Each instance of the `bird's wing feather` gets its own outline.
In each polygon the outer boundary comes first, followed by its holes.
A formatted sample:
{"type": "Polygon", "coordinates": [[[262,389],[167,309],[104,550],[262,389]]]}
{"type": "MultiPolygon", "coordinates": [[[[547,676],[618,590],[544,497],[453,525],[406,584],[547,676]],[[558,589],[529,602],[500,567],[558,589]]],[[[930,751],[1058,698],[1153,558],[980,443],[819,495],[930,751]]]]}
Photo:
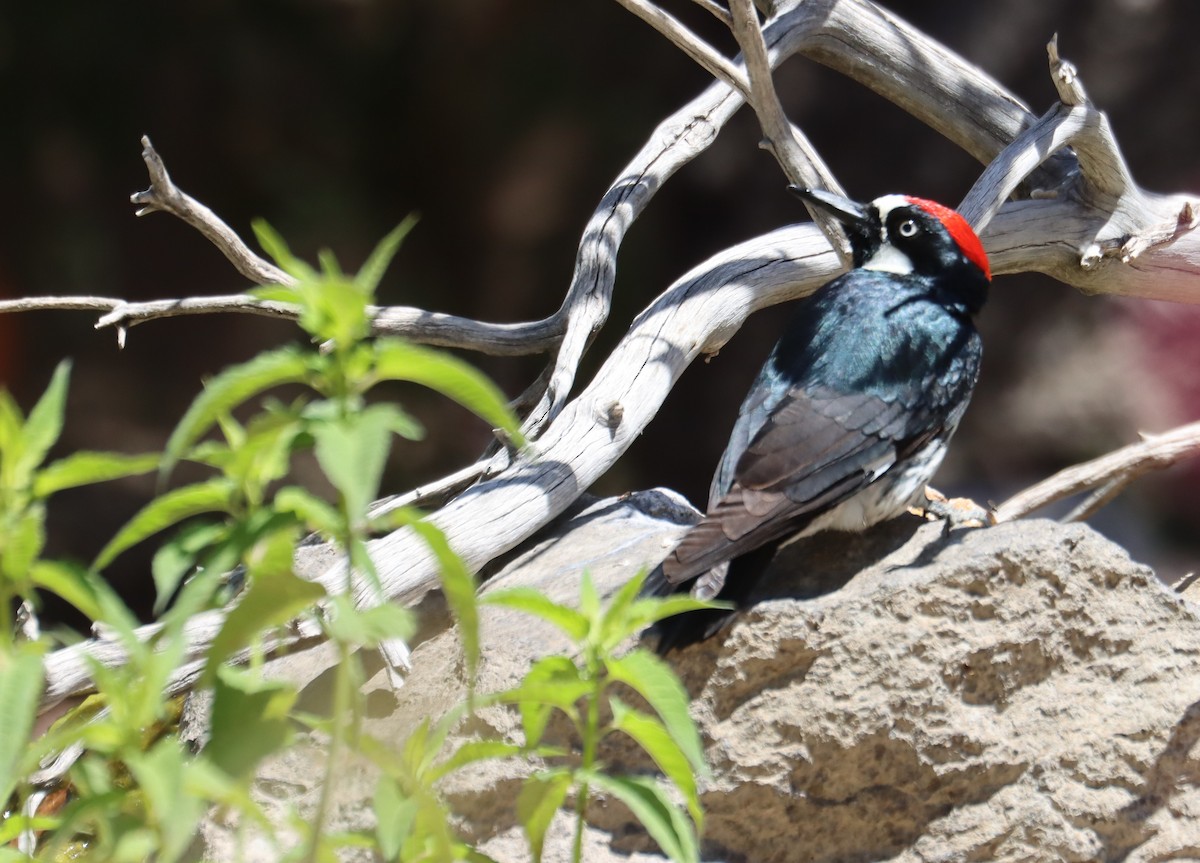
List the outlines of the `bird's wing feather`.
{"type": "Polygon", "coordinates": [[[944,412],[918,394],[888,401],[874,394],[842,394],[819,388],[808,390],[797,388],[788,392],[751,440],[738,461],[731,487],[663,563],[663,574],[672,585],[688,581],[728,559],[803,528],[804,517],[819,514],[855,494],[908,455],[943,431],[944,412]]]}

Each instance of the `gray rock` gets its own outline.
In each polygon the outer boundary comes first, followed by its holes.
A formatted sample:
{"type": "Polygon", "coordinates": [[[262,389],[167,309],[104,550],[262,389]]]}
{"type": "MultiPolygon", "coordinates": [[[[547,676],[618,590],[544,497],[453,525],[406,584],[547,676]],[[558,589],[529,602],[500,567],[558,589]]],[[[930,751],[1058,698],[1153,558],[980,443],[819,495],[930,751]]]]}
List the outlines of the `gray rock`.
{"type": "MultiPolygon", "coordinates": [[[[701,790],[707,814],[703,859],[734,861],[1143,861],[1194,858],[1200,845],[1200,651],[1198,610],[1088,527],[1035,520],[945,535],[940,527],[903,518],[859,536],[831,535],[793,543],[778,554],[753,606],[717,637],[671,657],[692,695],[714,776],[701,790]]],[[[503,565],[488,586],[535,585],[560,600],[577,596],[579,572],[586,566],[604,594],[616,589],[638,566],[655,562],[693,516],[675,507],[667,520],[649,515],[645,496],[598,502],[572,514],[503,565]]],[[[415,722],[450,708],[463,698],[461,655],[454,630],[431,632],[413,651],[414,673],[398,695],[377,696],[367,731],[398,742],[415,722]]],[[[529,859],[513,809],[527,764],[497,763],[459,774],[446,787],[465,833],[501,862],[529,859]]],[[[484,612],[482,690],[513,686],[534,658],[564,649],[565,640],[527,616],[489,608],[484,612]]],[[[662,858],[620,803],[600,800],[592,807],[584,860],[639,863],[662,858]]],[[[519,722],[506,710],[484,710],[464,733],[519,739],[519,722]]],[[[369,813],[368,781],[356,780],[339,789],[339,811],[353,824],[369,813]]],[[[652,771],[634,747],[613,739],[602,756],[613,771],[652,771]]],[[[551,829],[546,861],[568,860],[570,822],[563,814],[551,829]]],[[[276,789],[287,783],[274,764],[268,772],[276,789]]]]}

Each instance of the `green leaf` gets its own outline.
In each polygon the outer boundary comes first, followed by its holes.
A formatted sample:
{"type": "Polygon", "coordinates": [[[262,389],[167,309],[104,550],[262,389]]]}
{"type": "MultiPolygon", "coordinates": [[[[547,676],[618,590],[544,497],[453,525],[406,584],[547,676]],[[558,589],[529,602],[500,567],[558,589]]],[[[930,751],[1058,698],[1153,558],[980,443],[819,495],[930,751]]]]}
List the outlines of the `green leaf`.
{"type": "Polygon", "coordinates": [[[221,523],[188,524],[156,551],[152,559],[151,570],[156,592],[154,611],[159,614],[169,601],[184,578],[196,566],[198,555],[205,549],[228,535],[229,527],[221,523]]]}
{"type": "Polygon", "coordinates": [[[207,807],[207,803],[188,794],[185,784],[188,763],[178,738],[169,736],[161,739],[145,752],[129,752],[124,760],[143,792],[143,797],[152,814],[161,842],[154,859],[168,863],[178,860],[191,844],[196,825],[207,807]]]}
{"type": "Polygon", "coordinates": [[[212,713],[209,725],[211,736],[204,750],[205,757],[230,778],[239,780],[248,778],[263,758],[284,748],[292,739],[292,723],[289,715],[298,695],[293,686],[277,681],[267,681],[255,673],[222,665],[215,675],[212,713]]]}
{"type": "Polygon", "coordinates": [[[247,292],[258,300],[296,305],[300,304],[303,298],[301,294],[294,286],[286,285],[266,285],[252,288],[247,292]]]}
{"type": "Polygon", "coordinates": [[[680,681],[666,664],[656,656],[639,647],[620,658],[607,658],[606,665],[610,677],[631,687],[657,712],[670,735],[684,754],[696,773],[707,776],[707,768],[699,734],[688,710],[688,696],[680,681]]]}
{"type": "Polygon", "coordinates": [[[211,646],[202,680],[210,683],[215,669],[230,656],[273,628],[285,625],[297,617],[326,595],[324,588],[287,572],[271,578],[257,578],[253,580],[240,601],[229,614],[211,646]]]}
{"type": "Polygon", "coordinates": [[[576,609],[556,603],[537,590],[527,587],[515,587],[485,592],[480,598],[480,603],[500,606],[532,614],[553,625],[562,631],[575,642],[581,642],[587,637],[589,629],[589,620],[576,609]]]}
{"type": "Polygon", "coordinates": [[[600,617],[600,600],[589,571],[584,569],[581,576],[580,585],[580,598],[579,611],[589,622],[590,631],[594,624],[598,624],[600,617]]]}
{"type": "Polygon", "coordinates": [[[447,604],[459,627],[469,687],[473,689],[480,651],[478,599],[478,582],[474,575],[450,546],[443,532],[434,525],[424,520],[422,512],[410,507],[400,507],[384,516],[393,525],[409,527],[423,539],[437,559],[440,567],[442,587],[447,604]]]}
{"type": "Polygon", "coordinates": [[[254,219],[252,223],[252,229],[261,247],[275,262],[282,269],[290,275],[299,280],[310,280],[318,276],[315,270],[303,261],[292,254],[283,238],[264,219],[254,219]]]}
{"type": "Polygon", "coordinates": [[[274,507],[276,511],[290,513],[310,531],[318,533],[330,540],[342,535],[346,528],[341,516],[335,508],[305,489],[297,486],[287,486],[277,492],[274,499],[274,507]]]}
{"type": "Polygon", "coordinates": [[[20,777],[19,765],[28,748],[42,687],[42,655],[32,646],[0,646],[0,806],[8,800],[20,777]]]}
{"type": "Polygon", "coordinates": [[[647,573],[644,569],[627,582],[610,600],[601,617],[596,638],[599,645],[603,651],[611,651],[626,638],[639,633],[658,620],[684,612],[707,609],[734,608],[733,604],[725,602],[698,600],[686,595],[679,594],[661,598],[656,597],[638,598],[647,573]]]}
{"type": "Polygon", "coordinates": [[[403,240],[419,220],[415,214],[410,214],[380,241],[354,277],[354,283],[369,301],[373,298],[380,282],[403,240]]]}
{"type": "Polygon", "coordinates": [[[437,781],[466,766],[485,760],[493,760],[513,757],[522,754],[523,748],[517,745],[498,740],[471,740],[463,744],[447,759],[438,765],[432,777],[437,781]]]}
{"type": "Polygon", "coordinates": [[[698,841],[694,829],[683,814],[671,801],[661,783],[646,777],[613,777],[601,773],[580,771],[581,777],[592,787],[613,796],[626,805],[668,857],[676,863],[696,863],[699,859],[698,841]]]}
{"type": "Polygon", "coordinates": [[[31,579],[34,585],[50,592],[67,601],[93,622],[102,619],[102,609],[97,596],[96,576],[82,567],[65,562],[41,560],[35,563],[30,571],[31,579]]]}
{"type": "MultiPolygon", "coordinates": [[[[45,544],[45,507],[40,504],[33,504],[21,512],[9,528],[7,538],[0,550],[0,577],[6,578],[22,589],[27,585],[31,568],[43,551],[45,544]]],[[[6,609],[0,613],[8,613],[6,609]]]]}
{"type": "Polygon", "coordinates": [[[44,498],[62,490],[147,473],[155,469],[160,462],[160,454],[154,453],[137,455],[97,452],[77,452],[48,465],[38,472],[33,481],[33,492],[36,497],[44,498]]]}
{"type": "Polygon", "coordinates": [[[526,779],[518,796],[516,806],[517,815],[529,844],[532,860],[536,863],[541,861],[546,833],[556,812],[560,809],[572,784],[572,776],[566,771],[559,770],[532,774],[526,779]]]}
{"type": "Polygon", "coordinates": [[[389,861],[398,859],[402,848],[412,831],[418,808],[417,802],[403,794],[396,780],[386,775],[380,777],[373,800],[373,806],[376,817],[376,834],[379,844],[379,851],[384,860],[389,861]]]}
{"type": "Polygon", "coordinates": [[[31,411],[25,423],[21,436],[23,445],[14,469],[17,487],[24,487],[35,469],[43,460],[53,445],[57,442],[62,430],[71,365],[70,360],[63,360],[56,368],[47,389],[31,411]]]}
{"type": "Polygon", "coordinates": [[[261,354],[245,363],[226,369],[210,380],[201,394],[194,400],[167,442],[160,468],[160,476],[166,476],[194,443],[211,428],[218,418],[260,392],[279,385],[302,382],[307,379],[309,357],[293,345],[261,354]]]}
{"type": "Polygon", "coordinates": [[[21,435],[24,427],[24,415],[8,391],[0,388],[0,465],[16,460],[22,447],[21,435]]]}
{"type": "Polygon", "coordinates": [[[648,572],[644,568],[626,582],[609,601],[601,616],[596,637],[602,649],[609,650],[625,638],[641,629],[629,629],[627,618],[629,609],[637,598],[648,572]]]}
{"type": "Polygon", "coordinates": [[[611,697],[610,704],[613,714],[611,727],[626,734],[648,753],[662,772],[683,794],[690,814],[699,832],[703,827],[703,814],[698,794],[695,775],[688,759],[660,721],[626,705],[617,698],[611,697]]]}
{"type": "Polygon", "coordinates": [[[533,748],[539,745],[553,708],[557,708],[574,718],[577,712],[575,706],[578,700],[592,692],[593,684],[581,676],[579,668],[568,657],[556,655],[543,658],[535,662],[522,680],[516,687],[493,696],[496,700],[518,704],[522,719],[526,748],[533,748]]]}
{"type": "Polygon", "coordinates": [[[229,480],[219,477],[204,482],[192,484],[168,492],[154,499],[128,521],[98,555],[93,565],[94,569],[103,569],[120,554],[137,543],[183,520],[196,515],[213,512],[228,512],[235,490],[229,480]]]}
{"type": "Polygon", "coordinates": [[[394,412],[389,405],[379,404],[367,408],[358,414],[313,425],[312,431],[315,441],[315,455],[325,475],[342,496],[344,508],[355,524],[365,518],[369,505],[377,494],[390,449],[394,412]]]}
{"type": "Polygon", "coordinates": [[[399,380],[415,382],[445,395],[479,416],[495,427],[503,429],[517,445],[523,445],[524,441],[519,432],[519,421],[508,407],[505,395],[491,380],[467,363],[451,355],[426,347],[412,344],[396,338],[380,338],[374,344],[376,355],[375,374],[379,380],[399,380]]]}
{"type": "Polygon", "coordinates": [[[381,642],[391,639],[407,640],[415,632],[416,622],[413,613],[408,609],[392,603],[386,603],[364,610],[357,609],[347,596],[339,594],[331,598],[333,613],[326,622],[330,635],[338,641],[357,646],[377,647],[381,642]]]}

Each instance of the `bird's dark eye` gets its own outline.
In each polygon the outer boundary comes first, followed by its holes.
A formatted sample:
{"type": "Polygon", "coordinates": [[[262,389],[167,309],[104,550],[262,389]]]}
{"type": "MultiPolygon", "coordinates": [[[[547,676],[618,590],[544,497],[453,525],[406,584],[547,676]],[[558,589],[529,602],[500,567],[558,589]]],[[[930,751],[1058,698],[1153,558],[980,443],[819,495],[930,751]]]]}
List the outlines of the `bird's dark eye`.
{"type": "Polygon", "coordinates": [[[909,219],[902,222],[898,227],[898,232],[901,237],[908,238],[915,236],[918,232],[919,228],[917,224],[914,220],[909,219]]]}

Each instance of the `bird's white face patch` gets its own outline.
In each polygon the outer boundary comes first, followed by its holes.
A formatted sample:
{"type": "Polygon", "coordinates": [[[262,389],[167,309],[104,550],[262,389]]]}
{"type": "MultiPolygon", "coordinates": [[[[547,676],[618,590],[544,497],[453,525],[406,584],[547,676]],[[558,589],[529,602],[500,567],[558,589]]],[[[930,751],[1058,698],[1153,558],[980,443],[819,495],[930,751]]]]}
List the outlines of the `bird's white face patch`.
{"type": "Polygon", "coordinates": [[[862,268],[902,275],[910,274],[915,270],[911,259],[907,255],[885,240],[876,252],[862,264],[862,268]]]}
{"type": "Polygon", "coordinates": [[[905,195],[889,194],[875,199],[872,203],[880,215],[880,245],[877,251],[863,263],[862,268],[902,275],[912,274],[914,266],[910,258],[891,244],[887,235],[886,225],[889,214],[894,209],[901,206],[911,206],[911,202],[905,195]]]}

